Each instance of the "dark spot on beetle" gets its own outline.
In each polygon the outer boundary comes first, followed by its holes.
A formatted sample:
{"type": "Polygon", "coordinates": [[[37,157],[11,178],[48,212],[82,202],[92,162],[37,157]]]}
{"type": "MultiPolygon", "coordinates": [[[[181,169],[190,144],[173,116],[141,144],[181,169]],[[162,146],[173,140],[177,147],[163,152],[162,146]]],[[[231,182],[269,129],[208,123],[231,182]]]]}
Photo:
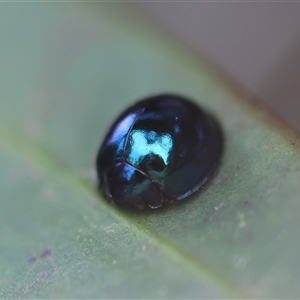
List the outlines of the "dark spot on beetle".
{"type": "Polygon", "coordinates": [[[212,176],[220,162],[223,148],[223,133],[217,120],[191,101],[182,97],[171,95],[159,95],[138,102],[124,111],[113,124],[107,134],[100,148],[97,156],[96,167],[99,180],[99,187],[108,201],[120,206],[130,206],[138,208],[148,207],[153,208],[161,207],[165,202],[169,203],[186,198],[198,191],[212,176]]]}
{"type": "Polygon", "coordinates": [[[40,258],[43,259],[45,259],[51,256],[51,254],[52,254],[50,249],[46,249],[40,254],[40,258]]]}
{"type": "Polygon", "coordinates": [[[141,164],[141,168],[145,168],[149,170],[150,171],[160,172],[164,170],[166,166],[162,158],[157,155],[147,155],[141,164]]]}
{"type": "Polygon", "coordinates": [[[31,264],[35,263],[37,260],[37,258],[35,257],[30,258],[28,259],[28,263],[31,264]]]}

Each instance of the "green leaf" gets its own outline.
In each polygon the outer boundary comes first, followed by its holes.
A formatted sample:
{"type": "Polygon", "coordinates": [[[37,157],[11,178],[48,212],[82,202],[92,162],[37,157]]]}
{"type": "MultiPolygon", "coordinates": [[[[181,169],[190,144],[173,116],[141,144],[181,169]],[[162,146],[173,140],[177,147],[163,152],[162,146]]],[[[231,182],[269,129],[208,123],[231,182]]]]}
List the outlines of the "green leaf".
{"type": "Polygon", "coordinates": [[[235,89],[204,62],[190,56],[176,44],[169,42],[144,21],[128,21],[131,16],[119,11],[113,12],[102,4],[56,3],[2,3],[0,13],[0,164],[1,168],[0,237],[0,298],[244,298],[299,298],[300,253],[299,212],[300,178],[299,137],[254,102],[251,95],[235,89]],[[190,199],[157,210],[145,211],[123,211],[106,203],[96,191],[95,158],[99,145],[112,120],[129,104],[142,97],[168,91],[187,95],[219,117],[225,131],[226,145],[223,161],[216,175],[200,193],[190,199]]]}

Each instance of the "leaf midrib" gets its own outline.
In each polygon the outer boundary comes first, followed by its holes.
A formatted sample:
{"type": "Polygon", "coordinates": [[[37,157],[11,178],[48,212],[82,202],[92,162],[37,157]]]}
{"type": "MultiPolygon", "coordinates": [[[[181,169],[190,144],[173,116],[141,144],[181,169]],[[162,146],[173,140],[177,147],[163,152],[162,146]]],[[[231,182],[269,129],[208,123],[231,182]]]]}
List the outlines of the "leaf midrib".
{"type": "MultiPolygon", "coordinates": [[[[85,180],[73,172],[50,151],[42,145],[34,141],[19,129],[7,124],[0,122],[0,133],[1,147],[8,147],[14,151],[24,155],[28,158],[33,161],[45,170],[53,174],[61,181],[73,188],[75,188],[82,193],[92,197],[99,198],[97,191],[85,180]]],[[[215,286],[221,289],[232,298],[240,297],[255,298],[249,291],[245,292],[230,282],[225,280],[215,273],[210,270],[198,261],[195,257],[183,250],[177,245],[157,235],[146,226],[138,222],[131,217],[129,212],[118,209],[105,201],[99,202],[105,210],[105,211],[115,218],[122,221],[126,220],[131,225],[142,235],[146,236],[150,240],[163,252],[167,259],[171,258],[176,264],[180,264],[183,268],[197,276],[201,280],[206,278],[215,286]]]]}

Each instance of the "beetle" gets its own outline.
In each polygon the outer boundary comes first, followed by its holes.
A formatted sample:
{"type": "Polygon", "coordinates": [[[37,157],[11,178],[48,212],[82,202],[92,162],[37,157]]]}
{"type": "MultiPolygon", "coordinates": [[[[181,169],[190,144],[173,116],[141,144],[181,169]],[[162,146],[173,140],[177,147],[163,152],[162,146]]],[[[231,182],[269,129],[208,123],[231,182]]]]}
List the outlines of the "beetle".
{"type": "Polygon", "coordinates": [[[171,202],[175,200],[181,200],[189,196],[199,189],[209,178],[220,162],[223,148],[223,133],[220,125],[215,118],[190,100],[183,97],[171,94],[163,94],[144,99],[129,107],[118,117],[109,130],[98,152],[96,162],[96,168],[99,180],[99,189],[102,190],[107,200],[119,206],[131,206],[139,208],[160,208],[164,202],[171,202]]]}

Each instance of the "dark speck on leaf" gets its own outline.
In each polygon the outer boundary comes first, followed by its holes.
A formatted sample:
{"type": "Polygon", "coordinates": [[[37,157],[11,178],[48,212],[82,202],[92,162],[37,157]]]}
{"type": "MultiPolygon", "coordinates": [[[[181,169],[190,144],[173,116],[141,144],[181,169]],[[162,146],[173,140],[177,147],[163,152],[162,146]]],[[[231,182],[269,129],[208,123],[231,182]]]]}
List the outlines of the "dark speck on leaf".
{"type": "Polygon", "coordinates": [[[33,258],[28,259],[28,263],[31,264],[36,262],[37,258],[35,257],[31,257],[33,258]]]}
{"type": "Polygon", "coordinates": [[[47,257],[51,256],[51,250],[50,249],[46,249],[41,253],[40,258],[42,259],[49,258],[47,257]]]}

